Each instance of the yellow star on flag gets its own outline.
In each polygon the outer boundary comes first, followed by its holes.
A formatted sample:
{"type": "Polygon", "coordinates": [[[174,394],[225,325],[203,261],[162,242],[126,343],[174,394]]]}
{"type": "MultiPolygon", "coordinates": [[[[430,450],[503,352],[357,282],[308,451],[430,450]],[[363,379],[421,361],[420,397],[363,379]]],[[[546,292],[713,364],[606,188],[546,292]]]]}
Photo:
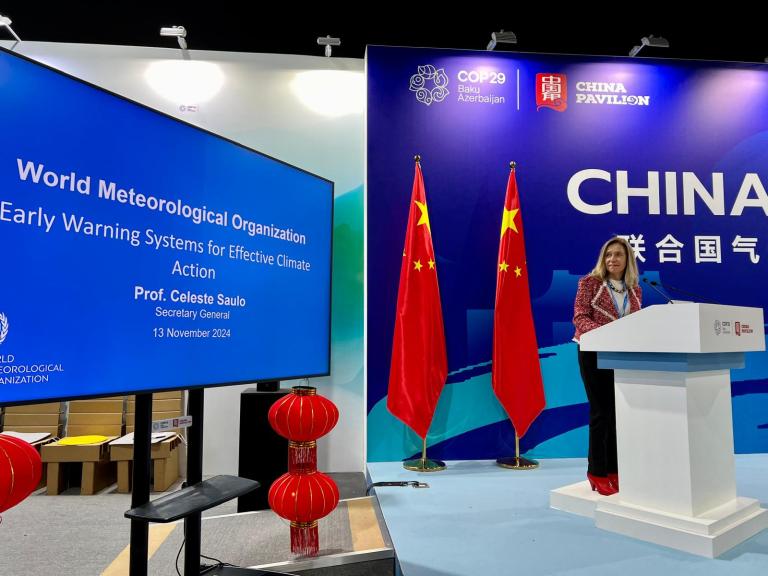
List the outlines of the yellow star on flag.
{"type": "Polygon", "coordinates": [[[431,235],[431,229],[426,204],[418,201],[419,200],[414,200],[418,207],[421,213],[420,217],[417,223],[417,226],[421,225],[426,224],[426,225],[431,235]]]}
{"type": "Polygon", "coordinates": [[[431,260],[428,261],[429,267],[431,269],[435,269],[435,262],[431,260]]]}
{"type": "Polygon", "coordinates": [[[519,209],[508,210],[504,209],[501,232],[501,237],[503,237],[507,229],[512,229],[516,233],[518,233],[518,230],[514,221],[514,219],[518,213],[519,209]]]}
{"type": "Polygon", "coordinates": [[[509,266],[504,260],[503,262],[499,264],[499,270],[502,272],[506,272],[509,266]]]}
{"type": "Polygon", "coordinates": [[[414,262],[414,269],[418,271],[420,271],[423,266],[420,261],[421,260],[418,260],[414,262]]]}
{"type": "Polygon", "coordinates": [[[518,265],[514,270],[516,277],[521,277],[522,270],[518,265]]]}

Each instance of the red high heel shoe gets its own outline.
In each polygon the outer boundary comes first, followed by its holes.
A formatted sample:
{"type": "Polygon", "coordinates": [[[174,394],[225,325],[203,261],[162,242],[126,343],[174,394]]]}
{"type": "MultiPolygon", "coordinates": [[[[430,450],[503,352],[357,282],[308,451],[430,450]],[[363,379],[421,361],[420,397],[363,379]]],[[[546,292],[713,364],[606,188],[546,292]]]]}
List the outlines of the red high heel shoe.
{"type": "Polygon", "coordinates": [[[587,477],[593,492],[596,491],[600,494],[605,496],[609,496],[617,493],[618,489],[613,485],[607,476],[595,476],[587,472],[587,477]]]}
{"type": "Polygon", "coordinates": [[[613,485],[615,487],[618,492],[620,488],[619,485],[619,478],[618,473],[608,473],[607,476],[609,480],[613,485]]]}

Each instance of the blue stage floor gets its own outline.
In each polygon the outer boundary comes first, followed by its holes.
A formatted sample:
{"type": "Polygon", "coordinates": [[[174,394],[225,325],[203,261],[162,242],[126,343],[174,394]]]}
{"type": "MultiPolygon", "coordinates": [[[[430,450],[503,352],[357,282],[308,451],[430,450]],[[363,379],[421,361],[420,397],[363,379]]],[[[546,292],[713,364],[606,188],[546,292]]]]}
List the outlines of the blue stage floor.
{"type": "MultiPolygon", "coordinates": [[[[596,528],[593,520],[548,508],[551,489],[584,480],[586,467],[585,459],[542,460],[540,468],[532,471],[517,471],[500,468],[491,461],[449,461],[447,471],[426,474],[405,471],[400,462],[367,464],[371,481],[419,480],[430,484],[428,489],[389,487],[375,488],[403,576],[465,575],[470,576],[516,574],[528,576],[540,575],[629,576],[665,575],[680,576],[737,575],[768,575],[768,531],[764,531],[713,560],[650,544],[596,528]]],[[[736,455],[737,494],[759,500],[768,508],[768,455],[736,455]]]]}

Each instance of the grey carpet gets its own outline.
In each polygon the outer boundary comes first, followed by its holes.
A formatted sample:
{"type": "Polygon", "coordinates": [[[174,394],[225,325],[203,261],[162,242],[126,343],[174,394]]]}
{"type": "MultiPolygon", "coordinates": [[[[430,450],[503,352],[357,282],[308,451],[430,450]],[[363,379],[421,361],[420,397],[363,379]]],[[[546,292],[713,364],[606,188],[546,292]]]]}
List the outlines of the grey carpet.
{"type": "MultiPolygon", "coordinates": [[[[224,517],[204,519],[202,523],[201,540],[201,553],[234,565],[246,567],[283,562],[292,558],[290,550],[289,523],[270,511],[259,511],[224,517]]],[[[341,502],[335,511],[319,522],[320,555],[336,554],[353,551],[346,502],[341,502]]],[[[149,573],[155,575],[175,574],[174,563],[182,542],[184,524],[179,524],[160,547],[150,560],[149,573]]],[[[183,567],[183,552],[178,565],[183,567]]]]}
{"type": "Polygon", "coordinates": [[[32,576],[54,574],[61,576],[83,576],[100,574],[122,550],[130,538],[130,524],[122,515],[130,506],[130,495],[109,494],[107,495],[81,496],[63,495],[59,496],[33,495],[14,508],[3,513],[0,528],[0,573],[4,576],[32,576]]]}
{"type": "MultiPolygon", "coordinates": [[[[75,489],[58,496],[48,496],[42,491],[32,495],[16,507],[3,513],[0,525],[0,576],[42,576],[54,573],[58,576],[98,576],[130,542],[130,522],[124,518],[124,512],[131,507],[130,494],[116,494],[114,486],[94,496],[78,496],[75,489]]],[[[365,483],[363,473],[330,474],[337,481],[343,499],[364,495],[365,483]]],[[[227,529],[215,530],[208,536],[205,520],[203,526],[203,552],[219,552],[217,541],[226,541],[227,529]]],[[[236,501],[231,501],[203,513],[204,517],[236,513],[236,501]]],[[[173,565],[169,562],[170,572],[149,572],[154,575],[175,575],[173,565]]],[[[179,535],[173,554],[174,558],[181,540],[179,535]]],[[[162,496],[166,493],[152,493],[152,499],[162,496]]],[[[169,537],[169,541],[177,536],[178,528],[169,537]]],[[[179,482],[170,489],[179,489],[179,482]]],[[[166,541],[158,552],[170,543],[166,541]]],[[[286,543],[288,531],[285,527],[286,543]]],[[[220,558],[234,563],[228,558],[220,558]]]]}

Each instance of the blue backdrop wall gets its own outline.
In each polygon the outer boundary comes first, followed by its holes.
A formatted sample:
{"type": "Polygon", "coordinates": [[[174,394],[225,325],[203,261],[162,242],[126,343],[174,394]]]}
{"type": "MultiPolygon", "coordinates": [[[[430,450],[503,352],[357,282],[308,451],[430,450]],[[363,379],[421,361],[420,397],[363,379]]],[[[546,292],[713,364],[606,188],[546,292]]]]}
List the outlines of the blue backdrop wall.
{"type": "MultiPolygon", "coordinates": [[[[601,244],[613,234],[626,235],[636,249],[643,276],[720,303],[765,307],[768,248],[768,71],[764,65],[640,59],[368,47],[367,252],[367,312],[368,460],[399,460],[420,452],[420,439],[386,411],[386,399],[399,271],[413,175],[413,155],[421,154],[441,291],[450,373],[429,433],[430,456],[446,459],[493,458],[514,453],[514,431],[492,392],[490,382],[494,296],[499,233],[509,161],[517,161],[534,314],[548,406],[522,440],[521,448],[536,457],[586,456],[588,409],[578,370],[571,318],[576,282],[593,267],[601,244]]],[[[747,354],[747,368],[732,372],[736,452],[768,451],[768,353],[747,354]]],[[[662,303],[662,298],[646,288],[644,305],[662,303]]]]}

